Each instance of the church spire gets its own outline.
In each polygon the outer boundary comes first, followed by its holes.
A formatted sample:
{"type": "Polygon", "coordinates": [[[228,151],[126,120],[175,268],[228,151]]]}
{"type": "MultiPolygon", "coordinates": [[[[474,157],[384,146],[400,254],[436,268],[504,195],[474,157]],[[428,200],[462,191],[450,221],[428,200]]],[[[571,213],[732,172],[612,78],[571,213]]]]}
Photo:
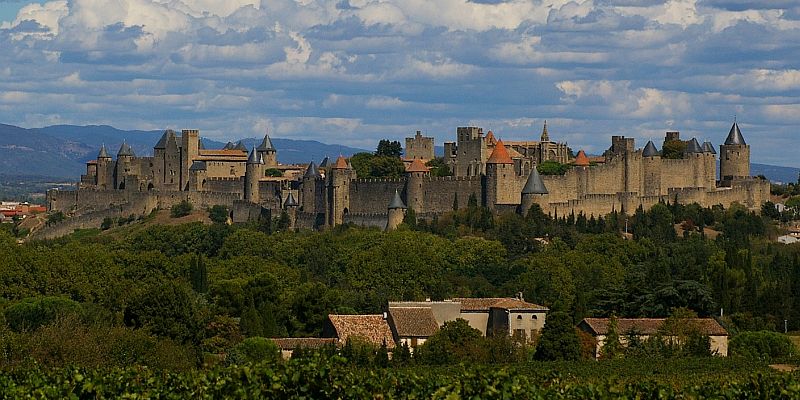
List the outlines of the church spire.
{"type": "Polygon", "coordinates": [[[547,129],[547,122],[546,120],[544,121],[543,130],[541,136],[541,142],[549,142],[550,140],[549,135],[547,129]]]}

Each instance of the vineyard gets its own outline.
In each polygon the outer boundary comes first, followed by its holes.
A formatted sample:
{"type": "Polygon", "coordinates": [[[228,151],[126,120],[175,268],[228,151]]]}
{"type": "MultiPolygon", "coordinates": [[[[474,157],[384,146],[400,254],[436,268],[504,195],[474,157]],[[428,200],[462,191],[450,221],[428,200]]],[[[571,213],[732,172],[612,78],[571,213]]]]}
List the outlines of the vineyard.
{"type": "Polygon", "coordinates": [[[326,398],[435,399],[485,398],[494,399],[682,399],[707,398],[732,399],[800,399],[800,375],[769,372],[761,366],[742,362],[712,361],[705,369],[699,360],[663,364],[652,360],[619,363],[539,364],[530,368],[512,367],[456,367],[437,370],[423,369],[362,369],[349,366],[339,356],[329,359],[313,358],[282,363],[221,367],[191,372],[161,372],[142,367],[119,369],[91,369],[69,368],[50,371],[35,367],[11,371],[0,376],[0,392],[4,398],[154,398],[158,399],[277,398],[322,399],[326,398]],[[624,379],[618,380],[613,370],[617,370],[624,379]],[[637,363],[641,372],[631,374],[637,363]]]}

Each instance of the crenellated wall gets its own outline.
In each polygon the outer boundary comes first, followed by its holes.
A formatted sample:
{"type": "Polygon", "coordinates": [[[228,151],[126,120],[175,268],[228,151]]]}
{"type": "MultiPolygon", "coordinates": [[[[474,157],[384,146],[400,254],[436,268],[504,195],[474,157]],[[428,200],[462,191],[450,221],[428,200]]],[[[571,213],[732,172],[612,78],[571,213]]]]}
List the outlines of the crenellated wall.
{"type": "Polygon", "coordinates": [[[350,182],[350,206],[348,212],[350,214],[373,214],[386,213],[388,205],[393,197],[396,189],[400,192],[406,204],[409,203],[404,193],[406,182],[405,178],[399,179],[355,179],[350,182]]]}
{"type": "Polygon", "coordinates": [[[348,224],[348,223],[360,226],[369,227],[375,227],[381,229],[385,229],[388,219],[388,213],[384,212],[385,213],[368,213],[346,214],[343,219],[343,223],[348,224]]]}
{"type": "MultiPolygon", "coordinates": [[[[423,186],[423,194],[425,201],[424,209],[419,211],[419,213],[442,212],[452,211],[455,198],[457,197],[459,208],[466,208],[470,196],[474,194],[480,205],[483,191],[482,180],[482,176],[462,177],[449,176],[447,177],[424,177],[422,181],[423,186]]],[[[386,207],[384,204],[384,213],[386,207]]]]}

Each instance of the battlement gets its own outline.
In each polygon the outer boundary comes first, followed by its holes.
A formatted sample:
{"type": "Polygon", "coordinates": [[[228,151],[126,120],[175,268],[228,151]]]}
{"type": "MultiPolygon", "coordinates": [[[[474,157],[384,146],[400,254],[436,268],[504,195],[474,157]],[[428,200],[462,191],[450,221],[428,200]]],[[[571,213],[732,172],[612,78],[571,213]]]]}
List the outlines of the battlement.
{"type": "Polygon", "coordinates": [[[362,183],[405,183],[408,178],[358,178],[351,180],[351,182],[362,183]]]}
{"type": "Polygon", "coordinates": [[[423,182],[449,182],[476,181],[480,181],[482,176],[447,176],[441,177],[427,176],[423,178],[423,182]]]}

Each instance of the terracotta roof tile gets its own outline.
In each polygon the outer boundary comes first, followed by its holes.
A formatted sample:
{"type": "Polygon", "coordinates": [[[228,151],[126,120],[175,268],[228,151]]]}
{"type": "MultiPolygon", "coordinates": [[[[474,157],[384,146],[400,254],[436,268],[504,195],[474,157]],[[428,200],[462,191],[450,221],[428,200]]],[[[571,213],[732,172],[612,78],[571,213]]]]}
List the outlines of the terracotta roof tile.
{"type": "Polygon", "coordinates": [[[492,131],[490,130],[485,138],[487,143],[491,145],[494,145],[497,141],[492,131]]]}
{"type": "Polygon", "coordinates": [[[422,160],[418,159],[414,159],[411,163],[406,169],[406,172],[429,172],[429,168],[424,164],[422,160]]]}
{"type": "Polygon", "coordinates": [[[501,139],[496,144],[494,150],[487,161],[487,164],[513,164],[513,161],[510,156],[501,139]]]}
{"type": "Polygon", "coordinates": [[[336,332],[339,341],[343,343],[350,337],[359,338],[377,346],[386,343],[387,348],[394,348],[395,344],[391,330],[387,322],[382,315],[329,315],[328,317],[336,332]]]}
{"type": "Polygon", "coordinates": [[[434,334],[438,329],[438,324],[430,307],[389,307],[389,314],[396,333],[400,337],[428,337],[434,334]]]}
{"type": "Polygon", "coordinates": [[[329,344],[336,344],[336,338],[271,338],[270,340],[274,342],[281,350],[293,350],[297,348],[319,348],[329,344]]]}
{"type": "MultiPolygon", "coordinates": [[[[632,330],[644,335],[652,335],[657,333],[667,319],[664,318],[618,318],[618,333],[622,335],[632,330]]],[[[693,318],[689,321],[696,325],[704,334],[712,336],[727,336],[728,332],[715,320],[711,318],[693,318]]],[[[597,335],[604,335],[608,333],[609,318],[586,318],[582,321],[597,335]]]]}
{"type": "Polygon", "coordinates": [[[452,300],[461,302],[461,311],[487,311],[491,308],[499,308],[513,310],[548,310],[548,308],[543,306],[527,302],[513,298],[456,298],[452,300]]]}
{"type": "Polygon", "coordinates": [[[346,160],[341,154],[337,159],[335,163],[332,167],[332,169],[347,169],[348,165],[346,160]]]}
{"type": "Polygon", "coordinates": [[[574,164],[576,166],[583,166],[581,167],[589,166],[590,162],[588,158],[583,150],[580,150],[577,155],[575,159],[574,164]]]}

